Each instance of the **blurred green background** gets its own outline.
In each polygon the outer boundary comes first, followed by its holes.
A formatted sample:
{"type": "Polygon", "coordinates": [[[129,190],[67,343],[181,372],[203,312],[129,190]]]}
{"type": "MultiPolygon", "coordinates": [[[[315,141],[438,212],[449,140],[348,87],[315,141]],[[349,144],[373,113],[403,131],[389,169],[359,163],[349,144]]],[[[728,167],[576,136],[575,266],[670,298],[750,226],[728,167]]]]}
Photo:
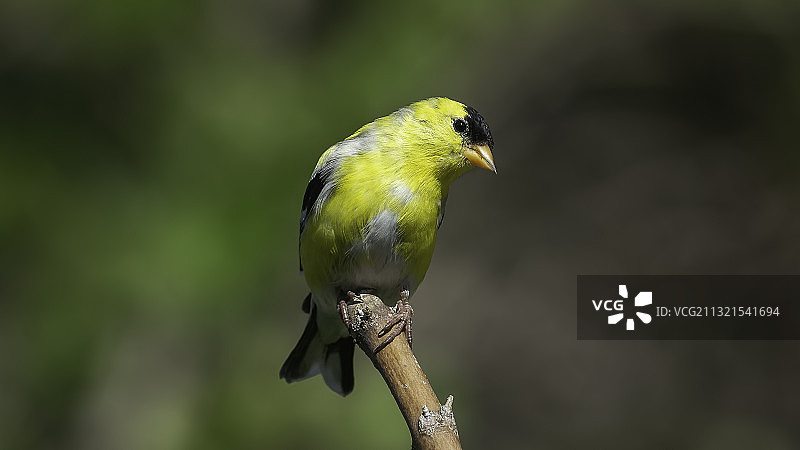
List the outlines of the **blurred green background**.
{"type": "Polygon", "coordinates": [[[414,299],[416,355],[442,399],[452,392],[464,448],[800,449],[800,344],[793,342],[576,341],[575,276],[579,274],[795,274],[800,266],[800,139],[797,132],[800,119],[800,4],[788,1],[544,1],[534,2],[204,1],[5,1],[0,9],[0,449],[396,449],[409,447],[408,433],[388,391],[364,355],[356,355],[356,390],[345,400],[329,391],[319,378],[289,385],[278,379],[278,369],[299,336],[305,320],[299,305],[308,290],[296,266],[299,207],[309,174],[322,151],[372,119],[428,96],[448,96],[476,107],[493,128],[498,176],[475,170],[453,185],[431,270],[414,299]]]}

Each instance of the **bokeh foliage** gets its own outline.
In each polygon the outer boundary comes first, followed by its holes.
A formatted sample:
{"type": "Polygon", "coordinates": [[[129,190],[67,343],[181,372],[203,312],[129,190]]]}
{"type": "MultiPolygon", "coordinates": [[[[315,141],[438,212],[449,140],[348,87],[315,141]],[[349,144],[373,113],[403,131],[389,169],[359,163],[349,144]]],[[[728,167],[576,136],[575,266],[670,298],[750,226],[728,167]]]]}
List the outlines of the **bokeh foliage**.
{"type": "Polygon", "coordinates": [[[304,186],[320,152],[370,120],[420,98],[443,94],[476,106],[494,129],[499,177],[469,174],[454,187],[433,267],[415,302],[418,356],[440,395],[456,393],[455,409],[465,444],[477,448],[571,448],[591,446],[627,448],[795,448],[798,444],[797,346],[792,343],[576,343],[574,337],[574,276],[578,273],[796,273],[800,260],[796,123],[800,117],[800,62],[795,3],[773,1],[634,2],[548,1],[533,2],[113,1],[9,1],[0,8],[0,447],[108,449],[255,448],[406,448],[408,434],[388,392],[365,358],[357,358],[355,393],[344,400],[329,392],[319,379],[288,386],[277,379],[277,369],[300,333],[304,319],[298,307],[307,290],[297,268],[297,222],[304,186]]]}

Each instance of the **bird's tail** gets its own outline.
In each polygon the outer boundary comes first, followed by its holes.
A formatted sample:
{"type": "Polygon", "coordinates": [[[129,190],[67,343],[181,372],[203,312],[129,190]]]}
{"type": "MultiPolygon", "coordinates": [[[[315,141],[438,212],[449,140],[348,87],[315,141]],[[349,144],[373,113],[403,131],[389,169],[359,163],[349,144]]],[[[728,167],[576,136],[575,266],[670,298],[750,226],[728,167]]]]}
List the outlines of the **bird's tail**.
{"type": "Polygon", "coordinates": [[[304,302],[303,308],[309,315],[308,322],[302,335],[280,370],[280,378],[286,379],[288,383],[300,381],[321,373],[326,384],[334,391],[341,395],[345,396],[351,392],[354,386],[353,365],[354,343],[351,337],[342,338],[331,344],[323,344],[318,330],[316,316],[316,307],[311,300],[311,293],[304,302]]]}

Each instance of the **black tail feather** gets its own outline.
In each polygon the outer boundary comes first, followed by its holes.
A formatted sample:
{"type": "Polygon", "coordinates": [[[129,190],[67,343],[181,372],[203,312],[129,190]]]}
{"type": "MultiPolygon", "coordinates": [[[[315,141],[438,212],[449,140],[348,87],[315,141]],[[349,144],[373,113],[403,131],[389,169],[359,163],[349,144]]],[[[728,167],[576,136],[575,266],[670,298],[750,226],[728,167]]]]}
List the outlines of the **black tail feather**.
{"type": "Polygon", "coordinates": [[[353,359],[354,355],[354,340],[350,337],[342,338],[331,344],[322,343],[318,334],[317,311],[310,294],[304,302],[304,310],[308,308],[309,315],[307,324],[301,337],[280,369],[279,375],[289,383],[302,380],[321,373],[326,384],[333,390],[344,397],[353,390],[354,384],[353,359]]]}
{"type": "Polygon", "coordinates": [[[353,391],[354,383],[353,358],[354,356],[354,340],[350,337],[345,337],[326,347],[326,359],[330,356],[339,357],[339,364],[341,368],[341,395],[345,396],[353,391]]]}
{"type": "Polygon", "coordinates": [[[296,345],[282,366],[279,373],[281,379],[286,379],[288,383],[297,380],[303,379],[308,375],[301,371],[302,363],[312,341],[316,336],[318,331],[316,317],[316,308],[311,308],[310,315],[303,333],[296,345]]]}

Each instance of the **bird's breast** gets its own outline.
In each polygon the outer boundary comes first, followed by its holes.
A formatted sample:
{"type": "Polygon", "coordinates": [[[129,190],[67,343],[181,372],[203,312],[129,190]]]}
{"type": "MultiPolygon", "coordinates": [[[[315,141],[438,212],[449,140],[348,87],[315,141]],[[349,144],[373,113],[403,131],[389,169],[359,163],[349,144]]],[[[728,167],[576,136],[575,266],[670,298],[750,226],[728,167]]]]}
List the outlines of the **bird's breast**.
{"type": "Polygon", "coordinates": [[[395,212],[385,209],[374,215],[363,228],[362,231],[349,247],[342,265],[340,274],[343,283],[351,285],[355,288],[368,289],[379,291],[405,289],[412,281],[407,274],[407,261],[397,250],[398,244],[403,240],[399,228],[399,215],[395,212]]]}
{"type": "Polygon", "coordinates": [[[354,178],[339,184],[320,210],[311,217],[301,239],[301,250],[306,277],[310,285],[329,286],[339,289],[372,289],[378,292],[391,292],[393,298],[404,288],[413,292],[424,277],[430,262],[436,238],[437,220],[442,206],[439,191],[435,189],[423,189],[407,180],[387,176],[381,179],[373,177],[361,179],[354,178]]]}

